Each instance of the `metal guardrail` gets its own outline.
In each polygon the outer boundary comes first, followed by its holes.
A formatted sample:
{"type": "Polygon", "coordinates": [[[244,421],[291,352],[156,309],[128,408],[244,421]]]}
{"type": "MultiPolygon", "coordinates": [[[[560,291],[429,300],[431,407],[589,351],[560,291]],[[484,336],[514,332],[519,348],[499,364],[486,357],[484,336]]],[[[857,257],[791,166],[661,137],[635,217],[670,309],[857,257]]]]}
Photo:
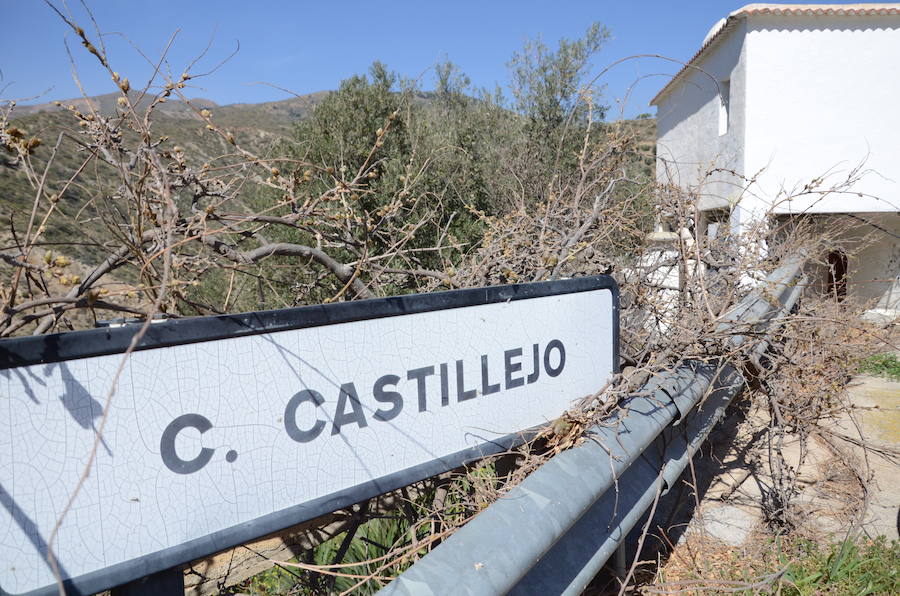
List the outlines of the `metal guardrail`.
{"type": "MultiPolygon", "coordinates": [[[[720,360],[702,362],[692,361],[648,381],[640,390],[631,396],[613,418],[587,431],[589,440],[556,456],[380,591],[381,595],[427,595],[445,593],[451,585],[453,594],[579,594],[599,571],[658,496],[673,485],[732,400],[746,385],[742,374],[720,360]]],[[[734,334],[729,340],[734,348],[745,345],[751,336],[761,340],[771,322],[794,306],[800,294],[804,258],[798,257],[781,266],[724,317],[717,330],[734,334]]],[[[767,344],[763,341],[753,348],[750,359],[757,367],[767,344]]]]}

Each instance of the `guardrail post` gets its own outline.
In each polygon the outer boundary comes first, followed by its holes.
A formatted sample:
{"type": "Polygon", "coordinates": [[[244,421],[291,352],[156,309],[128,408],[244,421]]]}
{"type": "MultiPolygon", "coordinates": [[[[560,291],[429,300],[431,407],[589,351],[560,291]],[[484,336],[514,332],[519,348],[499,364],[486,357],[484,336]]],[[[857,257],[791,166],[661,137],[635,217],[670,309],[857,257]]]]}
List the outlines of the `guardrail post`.
{"type": "Polygon", "coordinates": [[[179,566],[149,575],[112,589],[111,596],[184,596],[184,570],[179,566]]]}
{"type": "Polygon", "coordinates": [[[617,547],[615,554],[615,571],[616,575],[620,580],[624,581],[627,573],[627,563],[626,558],[625,543],[623,542],[617,547]]]}

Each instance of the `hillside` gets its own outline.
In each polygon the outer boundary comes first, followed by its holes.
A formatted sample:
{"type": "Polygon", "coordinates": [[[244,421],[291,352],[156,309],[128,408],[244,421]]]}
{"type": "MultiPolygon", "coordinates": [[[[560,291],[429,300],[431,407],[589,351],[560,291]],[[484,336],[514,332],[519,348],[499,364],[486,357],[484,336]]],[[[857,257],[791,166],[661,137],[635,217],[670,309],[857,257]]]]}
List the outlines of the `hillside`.
{"type": "Polygon", "coordinates": [[[329,91],[323,91],[285,100],[252,104],[232,104],[219,107],[214,112],[217,122],[224,126],[236,128],[250,126],[269,133],[284,135],[289,134],[294,123],[307,115],[328,95],[329,91]]]}
{"type": "MultiPolygon", "coordinates": [[[[15,109],[16,118],[20,118],[46,112],[56,112],[65,111],[68,106],[73,106],[81,112],[95,111],[103,115],[112,115],[115,111],[118,97],[122,95],[120,91],[96,96],[73,98],[32,105],[17,105],[15,109]]],[[[159,106],[158,112],[173,117],[189,118],[194,117],[194,109],[211,108],[219,107],[214,101],[202,98],[189,99],[190,105],[184,101],[170,101],[159,106]]],[[[151,96],[134,91],[130,91],[129,96],[138,110],[145,109],[149,103],[151,96]]]]}
{"type": "MultiPolygon", "coordinates": [[[[158,117],[183,120],[200,120],[197,112],[202,109],[216,110],[218,119],[225,126],[248,126],[272,133],[282,133],[290,130],[292,123],[308,114],[329,92],[323,91],[284,100],[254,104],[241,103],[220,106],[214,101],[203,98],[192,98],[185,101],[172,99],[154,109],[158,117]]],[[[68,106],[73,106],[81,112],[95,111],[104,116],[115,114],[119,92],[85,98],[81,97],[33,105],[16,105],[14,119],[24,124],[28,123],[28,117],[43,113],[64,112],[68,106]]],[[[151,97],[132,90],[129,94],[138,111],[146,109],[151,97]]]]}
{"type": "MultiPolygon", "coordinates": [[[[195,163],[229,153],[231,149],[221,137],[206,130],[206,124],[199,114],[202,109],[210,110],[215,123],[233,134],[237,142],[251,151],[263,153],[281,138],[289,136],[294,122],[306,116],[328,93],[320,92],[281,101],[256,104],[238,104],[219,106],[209,99],[195,98],[187,101],[171,100],[156,107],[152,123],[152,133],[168,139],[163,143],[164,148],[182,147],[195,163]]],[[[49,183],[61,183],[82,164],[85,149],[76,142],[81,136],[76,118],[69,111],[69,105],[81,112],[108,116],[115,113],[117,98],[122,94],[108,94],[35,105],[15,107],[10,123],[29,137],[36,137],[42,141],[32,157],[38,171],[42,171],[50,158],[56,140],[60,138],[60,146],[47,174],[49,183]]],[[[92,213],[90,207],[92,193],[116,190],[108,184],[113,175],[100,169],[81,178],[95,181],[91,189],[81,185],[73,185],[67,190],[58,206],[61,216],[49,223],[45,237],[48,242],[69,242],[77,231],[87,231],[91,238],[108,238],[108,231],[102,221],[101,214],[92,213]]],[[[4,152],[0,160],[0,217],[3,229],[1,237],[7,239],[11,233],[10,220],[20,233],[27,222],[34,195],[33,188],[20,168],[16,168],[9,155],[4,152]]],[[[90,246],[79,246],[72,256],[87,263],[95,263],[104,252],[90,246]]],[[[150,100],[133,91],[129,94],[139,113],[146,108],[150,100]]]]}
{"type": "MultiPolygon", "coordinates": [[[[233,134],[238,144],[257,155],[265,155],[278,140],[290,137],[295,123],[307,116],[330,92],[324,91],[280,101],[255,104],[236,104],[220,106],[208,99],[170,100],[155,109],[152,124],[153,136],[167,137],[160,148],[171,150],[178,145],[193,164],[199,165],[231,152],[233,148],[219,135],[208,131],[199,111],[207,109],[216,125],[233,134]]],[[[95,113],[105,116],[114,114],[119,93],[27,106],[16,106],[10,123],[28,135],[42,140],[32,156],[38,172],[42,171],[50,157],[56,140],[60,137],[60,147],[47,172],[48,185],[61,184],[82,164],[86,150],[77,141],[84,137],[77,120],[69,110],[71,106],[83,113],[95,113]]],[[[86,264],[95,264],[106,253],[98,246],[70,244],[73,237],[86,235],[94,239],[110,238],[110,230],[103,220],[105,214],[97,211],[93,199],[99,193],[117,193],[114,173],[94,164],[91,172],[82,174],[77,183],[69,187],[57,207],[59,216],[51,220],[44,235],[45,242],[69,244],[73,253],[68,255],[86,264]]],[[[25,228],[32,208],[34,190],[22,171],[4,154],[0,159],[0,238],[9,239],[12,224],[19,233],[25,228]]],[[[640,155],[634,156],[633,163],[645,175],[652,174],[655,119],[640,119],[606,124],[612,128],[622,127],[637,136],[640,155]]],[[[150,99],[132,90],[130,97],[139,112],[147,107],[150,99]]],[[[428,104],[431,100],[430,93],[422,93],[417,99],[428,104]]]]}
{"type": "MultiPolygon", "coordinates": [[[[263,151],[279,138],[289,136],[294,123],[309,114],[328,92],[318,92],[313,94],[280,101],[255,104],[236,104],[221,106],[208,99],[170,100],[155,107],[151,126],[154,133],[168,137],[167,145],[185,147],[196,158],[207,159],[226,153],[225,143],[215,135],[207,133],[205,121],[200,116],[200,110],[208,110],[218,125],[234,134],[237,141],[252,151],[263,151]]],[[[68,111],[72,107],[81,112],[109,116],[115,114],[119,93],[27,106],[16,106],[12,115],[11,124],[42,140],[42,146],[34,153],[38,162],[47,159],[52,145],[61,132],[67,132],[56,159],[66,160],[74,158],[79,149],[67,144],[67,139],[78,138],[77,121],[68,111]]],[[[132,91],[128,94],[138,113],[142,113],[148,106],[151,98],[132,91]]],[[[14,174],[5,169],[0,169],[0,179],[14,174]]],[[[7,206],[7,199],[0,196],[0,205],[7,206]]],[[[56,170],[67,171],[53,167],[51,174],[56,170]]]]}

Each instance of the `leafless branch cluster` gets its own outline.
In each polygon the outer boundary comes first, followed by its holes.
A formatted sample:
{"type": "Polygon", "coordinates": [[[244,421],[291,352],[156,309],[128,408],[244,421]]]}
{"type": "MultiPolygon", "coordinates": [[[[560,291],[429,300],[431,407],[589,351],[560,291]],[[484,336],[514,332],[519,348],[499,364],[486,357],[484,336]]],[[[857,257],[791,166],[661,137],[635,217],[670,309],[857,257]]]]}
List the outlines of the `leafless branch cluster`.
{"type": "Polygon", "coordinates": [[[71,124],[58,138],[52,154],[43,162],[35,160],[34,151],[42,142],[10,123],[15,103],[10,102],[0,118],[0,141],[34,192],[28,228],[20,231],[11,221],[8,244],[0,254],[9,275],[1,290],[5,309],[0,317],[0,335],[47,332],[63,325],[72,328],[88,324],[96,311],[117,311],[148,317],[151,304],[161,292],[163,260],[172,267],[167,296],[159,308],[172,316],[234,311],[236,296],[246,286],[271,284],[274,270],[290,265],[297,281],[283,306],[303,302],[310,289],[323,288],[325,301],[385,295],[392,281],[412,276],[453,284],[448,274],[422,267],[414,256],[421,251],[439,251],[450,242],[443,236],[427,247],[411,248],[410,242],[441,208],[439,197],[419,195],[417,182],[429,165],[427,154],[415,162],[388,202],[375,208],[362,207],[372,185],[383,173],[378,150],[391,134],[402,104],[373,133],[370,155],[357,168],[336,168],[298,158],[272,157],[245,148],[235,134],[217,124],[210,110],[193,107],[194,117],[205,122],[206,134],[219,141],[222,153],[213,157],[195,154],[154,132],[154,113],[168,100],[187,101],[182,90],[195,77],[188,71],[173,79],[159,72],[143,90],[134,90],[128,79],[112,69],[111,60],[82,28],[64,17],[86,50],[96,58],[120,90],[114,114],[104,114],[91,103],[65,106],[71,124]],[[73,263],[66,246],[43,249],[48,226],[58,219],[103,230],[105,238],[84,238],[100,248],[105,257],[94,267],[73,263]],[[48,180],[62,143],[79,157],[77,165],[60,180],[48,180]],[[60,212],[71,194],[90,195],[75,214],[60,212]],[[293,241],[271,241],[280,229],[290,231],[293,241]],[[203,284],[226,288],[212,293],[194,290],[203,284]],[[77,310],[93,315],[85,323],[71,317],[77,310]],[[330,180],[324,191],[312,182],[330,180]]]}
{"type": "MultiPolygon", "coordinates": [[[[751,341],[737,350],[729,340],[735,332],[753,337],[754,329],[721,331],[723,318],[785,255],[821,255],[823,247],[840,246],[843,229],[824,232],[813,224],[766,217],[758,229],[735,236],[724,226],[712,235],[702,226],[695,195],[685,189],[644,184],[632,177],[629,166],[640,152],[633,130],[592,120],[592,96],[582,95],[583,139],[571,168],[560,168],[539,198],[525,190],[497,200],[508,207],[494,214],[470,207],[485,232],[471,246],[457,241],[445,226],[424,245],[419,231],[439,221],[443,197],[419,193],[419,183],[430,167],[432,154],[422,153],[400,178],[389,202],[365,207],[373,183],[386,173],[378,151],[405,117],[403,102],[372,134],[369,156],[358,167],[335,166],[258,150],[218,123],[210,109],[192,108],[222,152],[212,157],[175,145],[154,130],[154,114],[168,100],[187,101],[183,90],[195,76],[187,71],[173,79],[157,69],[155,79],[140,91],[114,69],[103,45],[61,13],[81,44],[107,72],[120,91],[113,114],[105,114],[91,104],[63,106],[70,123],[42,162],[34,154],[43,141],[11,123],[14,103],[0,113],[0,144],[7,153],[3,167],[17,167],[34,194],[24,230],[11,223],[0,256],[1,337],[90,325],[104,311],[148,317],[163,312],[171,316],[232,312],[246,304],[246,295],[293,278],[292,292],[275,291],[285,307],[314,299],[329,301],[381,296],[414,288],[427,290],[549,280],[610,272],[621,286],[623,375],[554,423],[530,445],[403,496],[405,529],[370,560],[367,573],[346,573],[345,546],[334,557],[334,564],[279,563],[319,574],[351,576],[359,583],[388,580],[555,453],[580,441],[583,429],[601,420],[647,378],[690,360],[726,362],[745,370],[769,413],[771,485],[766,495],[772,526],[791,527],[798,472],[779,452],[785,436],[827,436],[820,423],[846,407],[839,397],[856,364],[884,335],[859,321],[854,307],[831,296],[803,298],[799,308],[772,323],[766,367],[750,356],[757,344],[751,341]],[[71,244],[48,244],[46,233],[57,217],[77,226],[102,223],[104,238],[73,238],[71,244]],[[68,252],[79,241],[91,243],[103,254],[94,265],[74,262],[68,252]],[[62,146],[79,157],[61,179],[50,179],[62,146]],[[61,209],[71,194],[87,197],[74,215],[61,209]],[[428,268],[419,257],[423,253],[439,254],[445,266],[428,268]],[[647,237],[654,220],[671,222],[667,232],[647,237]]],[[[826,192],[813,182],[799,192],[826,192]]],[[[771,586],[774,576],[759,580],[771,586]]]]}

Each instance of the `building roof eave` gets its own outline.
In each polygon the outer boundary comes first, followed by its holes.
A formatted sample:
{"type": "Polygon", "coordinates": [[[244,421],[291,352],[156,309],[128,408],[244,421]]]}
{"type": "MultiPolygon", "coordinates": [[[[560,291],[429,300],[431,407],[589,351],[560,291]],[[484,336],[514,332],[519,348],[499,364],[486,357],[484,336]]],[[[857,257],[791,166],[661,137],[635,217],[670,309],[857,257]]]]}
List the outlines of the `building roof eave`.
{"type": "Polygon", "coordinates": [[[900,3],[865,3],[838,5],[834,4],[757,4],[745,5],[717,23],[709,32],[698,50],[651,100],[650,105],[657,106],[661,98],[671,91],[683,78],[687,71],[698,68],[697,64],[713,47],[718,45],[735,27],[739,21],[749,16],[768,15],[790,17],[815,16],[877,16],[900,15],[900,3]]]}

